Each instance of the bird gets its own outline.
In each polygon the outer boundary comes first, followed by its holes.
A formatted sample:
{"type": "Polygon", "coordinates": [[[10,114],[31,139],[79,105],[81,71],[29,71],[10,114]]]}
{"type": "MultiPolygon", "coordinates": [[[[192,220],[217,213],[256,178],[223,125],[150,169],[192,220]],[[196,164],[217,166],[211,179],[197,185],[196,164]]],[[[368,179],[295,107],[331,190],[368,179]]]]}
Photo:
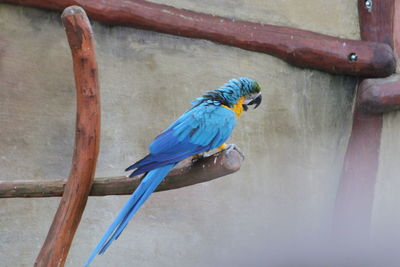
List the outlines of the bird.
{"type": "Polygon", "coordinates": [[[118,238],[134,215],[157,187],[178,162],[191,156],[203,154],[215,149],[222,150],[235,148],[233,144],[227,145],[226,141],[231,135],[238,118],[243,112],[248,110],[248,106],[255,105],[254,109],[260,105],[262,100],[260,85],[255,80],[245,77],[241,77],[230,80],[219,88],[209,91],[195,100],[191,102],[192,107],[185,112],[174,122],[152,141],[149,147],[149,154],[129,167],[124,171],[133,171],[128,177],[144,174],[141,182],[120,211],[116,218],[107,230],[96,247],[90,255],[85,265],[87,267],[97,254],[102,255],[114,240],[118,238]]]}

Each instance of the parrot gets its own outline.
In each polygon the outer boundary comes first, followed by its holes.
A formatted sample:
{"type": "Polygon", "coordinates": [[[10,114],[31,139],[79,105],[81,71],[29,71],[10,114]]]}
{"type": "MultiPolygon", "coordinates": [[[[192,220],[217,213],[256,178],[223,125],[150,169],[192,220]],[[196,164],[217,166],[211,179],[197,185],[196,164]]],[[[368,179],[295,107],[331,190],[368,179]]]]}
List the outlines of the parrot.
{"type": "Polygon", "coordinates": [[[224,142],[230,137],[235,126],[237,118],[253,104],[256,109],[261,103],[262,99],[260,86],[255,80],[245,77],[230,80],[219,88],[212,90],[191,102],[192,107],[189,109],[152,141],[149,147],[149,154],[129,167],[124,171],[133,171],[128,177],[144,174],[141,182],[120,211],[116,218],[107,230],[96,247],[90,255],[85,265],[87,267],[97,254],[102,255],[114,240],[118,238],[134,215],[162,181],[178,162],[191,156],[200,155],[216,149],[223,150],[236,148],[233,144],[228,145],[224,142]]]}

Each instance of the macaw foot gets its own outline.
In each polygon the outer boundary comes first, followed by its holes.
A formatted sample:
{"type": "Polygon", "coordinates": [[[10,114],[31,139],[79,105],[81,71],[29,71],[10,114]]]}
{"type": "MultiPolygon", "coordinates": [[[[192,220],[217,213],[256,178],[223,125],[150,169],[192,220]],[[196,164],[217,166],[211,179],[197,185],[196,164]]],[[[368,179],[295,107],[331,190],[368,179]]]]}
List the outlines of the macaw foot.
{"type": "Polygon", "coordinates": [[[211,150],[211,151],[204,152],[197,154],[192,157],[192,161],[196,161],[203,158],[209,157],[216,153],[217,152],[219,151],[213,152],[215,150],[211,150]]]}
{"type": "Polygon", "coordinates": [[[241,155],[243,159],[245,158],[244,154],[239,147],[234,144],[225,144],[224,142],[224,144],[212,150],[197,154],[192,157],[192,161],[196,161],[202,158],[209,157],[221,151],[226,151],[226,153],[230,153],[231,151],[235,150],[241,155]]]}
{"type": "Polygon", "coordinates": [[[245,156],[244,153],[242,151],[237,145],[233,144],[227,144],[225,150],[228,154],[229,153],[234,150],[236,150],[243,158],[244,160],[245,156]]]}
{"type": "Polygon", "coordinates": [[[192,156],[192,162],[196,161],[204,157],[203,154],[204,153],[198,153],[200,154],[196,154],[192,156]]]}
{"type": "MultiPolygon", "coordinates": [[[[229,149],[229,145],[225,143],[223,143],[223,144],[216,148],[209,151],[204,152],[202,153],[203,157],[209,157],[217,153],[222,151],[227,150],[229,149]]],[[[229,153],[231,150],[228,151],[228,152],[229,153]]],[[[233,143],[232,145],[234,146],[233,143]]]]}

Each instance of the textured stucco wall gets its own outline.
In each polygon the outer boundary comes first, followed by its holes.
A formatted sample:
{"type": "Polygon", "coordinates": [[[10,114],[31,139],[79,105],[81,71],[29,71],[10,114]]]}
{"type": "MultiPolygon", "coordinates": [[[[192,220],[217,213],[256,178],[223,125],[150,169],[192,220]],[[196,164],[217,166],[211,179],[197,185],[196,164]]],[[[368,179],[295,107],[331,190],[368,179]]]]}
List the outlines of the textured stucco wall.
{"type": "MultiPolygon", "coordinates": [[[[351,124],[351,112],[355,79],[293,67],[276,58],[202,40],[196,40],[123,27],[109,27],[93,22],[97,48],[102,100],[102,144],[96,177],[121,175],[124,168],[144,155],[151,140],[189,106],[190,101],[205,91],[219,86],[232,77],[249,76],[258,80],[263,89],[263,103],[258,109],[243,115],[230,142],[237,143],[247,156],[239,173],[215,181],[178,190],[154,194],[130,224],[118,241],[113,244],[105,256],[96,258],[93,266],[251,266],[267,266],[275,262],[290,261],[296,244],[325,234],[330,225],[337,186],[351,124]]],[[[0,4],[0,35],[4,48],[0,57],[0,160],[1,180],[67,177],[72,154],[75,112],[75,93],[70,53],[58,13],[11,5],[0,4]]],[[[354,39],[358,38],[356,1],[296,1],[226,0],[214,1],[172,0],[159,2],[193,10],[259,22],[291,26],[354,39]]],[[[31,266],[46,235],[58,203],[58,198],[45,199],[0,199],[0,266],[31,266]]],[[[81,266],[127,197],[110,196],[90,198],[67,261],[67,266],[81,266]]],[[[394,117],[385,122],[384,138],[397,139],[388,128],[399,126],[394,117]]],[[[393,166],[392,177],[396,177],[397,166],[393,166]]],[[[394,202],[395,198],[380,200],[394,202]]],[[[384,149],[392,149],[387,142],[384,149]]]]}

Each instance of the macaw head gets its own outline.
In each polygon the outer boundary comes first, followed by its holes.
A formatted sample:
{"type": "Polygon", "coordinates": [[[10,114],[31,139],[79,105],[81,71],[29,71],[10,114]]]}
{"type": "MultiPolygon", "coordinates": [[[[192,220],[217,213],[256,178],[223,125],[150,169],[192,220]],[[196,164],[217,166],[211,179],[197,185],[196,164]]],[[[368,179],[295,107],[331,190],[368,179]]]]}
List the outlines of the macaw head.
{"type": "Polygon", "coordinates": [[[232,110],[239,116],[243,111],[247,111],[249,105],[255,105],[254,108],[257,108],[260,104],[262,100],[261,94],[261,90],[259,84],[255,81],[249,78],[241,77],[242,78],[232,79],[222,86],[205,94],[201,97],[192,102],[192,105],[196,106],[202,103],[206,105],[221,105],[232,110]]]}
{"type": "Polygon", "coordinates": [[[258,107],[261,103],[262,99],[261,93],[261,89],[258,83],[252,79],[244,77],[229,80],[226,84],[216,90],[223,98],[222,104],[234,109],[243,108],[244,112],[248,110],[248,106],[255,105],[254,109],[258,107]]]}
{"type": "MultiPolygon", "coordinates": [[[[249,78],[242,77],[242,78],[230,80],[229,82],[235,83],[238,79],[241,84],[240,90],[241,92],[241,98],[239,98],[238,102],[241,102],[241,99],[243,99],[242,106],[245,112],[246,110],[247,112],[249,104],[250,105],[255,105],[254,109],[258,107],[261,104],[262,100],[261,89],[258,83],[255,81],[249,78]]],[[[238,104],[237,102],[234,104],[238,104]]]]}

